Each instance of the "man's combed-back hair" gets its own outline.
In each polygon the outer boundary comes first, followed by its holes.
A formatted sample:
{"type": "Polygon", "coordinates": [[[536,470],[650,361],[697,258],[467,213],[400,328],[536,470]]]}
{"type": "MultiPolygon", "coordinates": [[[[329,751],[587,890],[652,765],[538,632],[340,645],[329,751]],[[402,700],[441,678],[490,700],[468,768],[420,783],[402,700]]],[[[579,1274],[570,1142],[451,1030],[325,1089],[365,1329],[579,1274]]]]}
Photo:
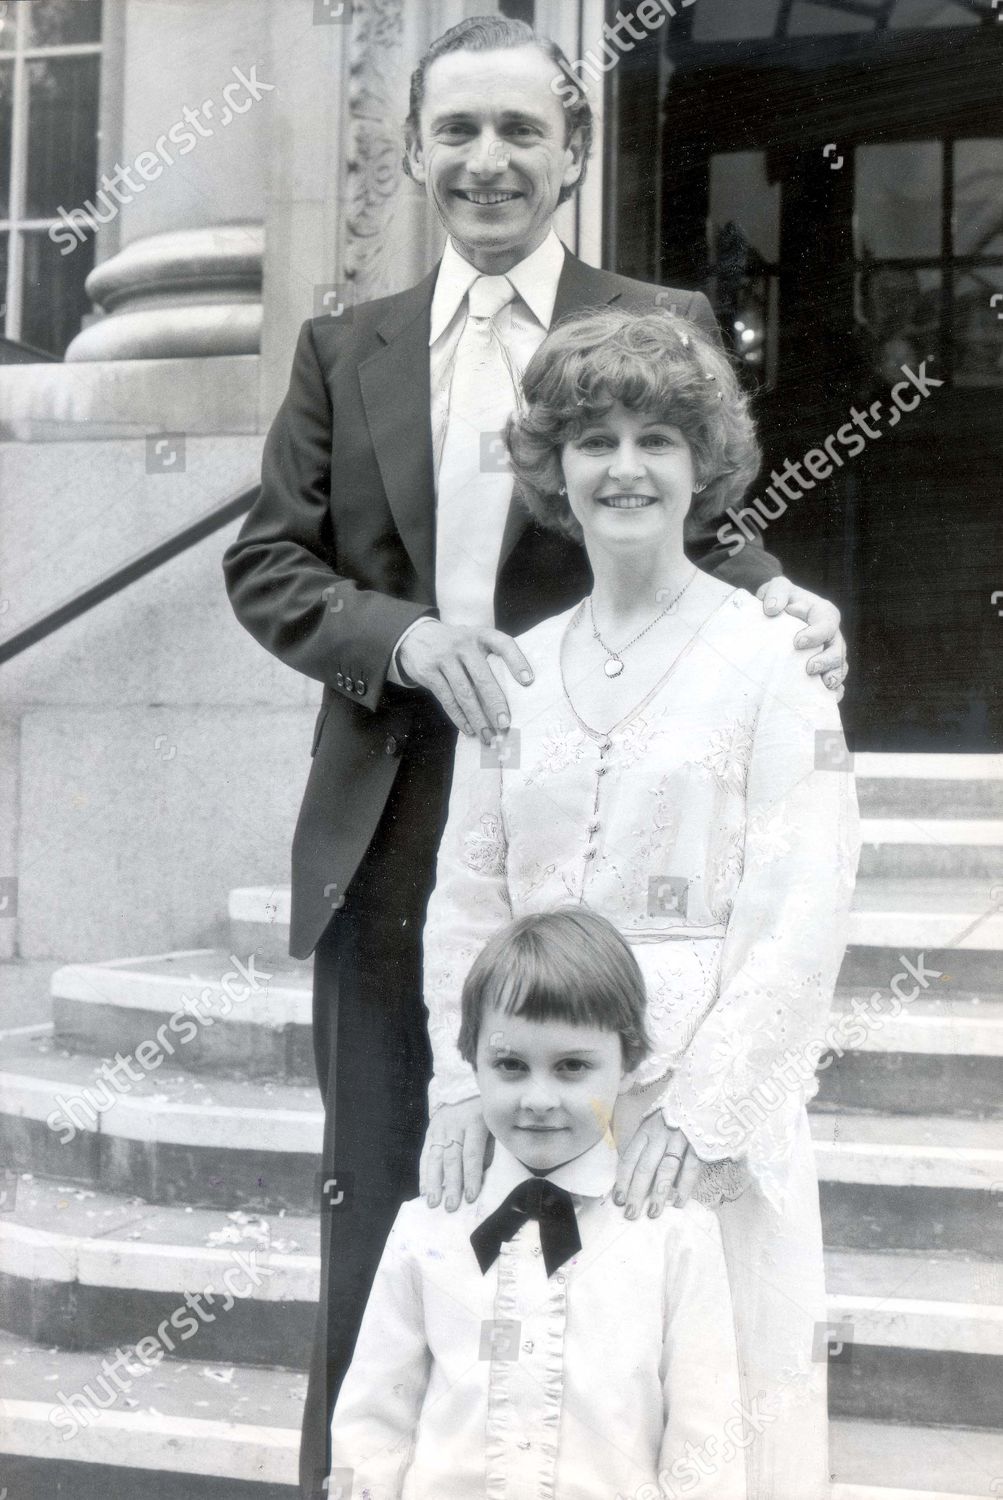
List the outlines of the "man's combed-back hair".
{"type": "Polygon", "coordinates": [[[563,907],[525,916],[501,930],[485,944],[472,965],[462,988],[459,1052],[467,1062],[474,1064],[485,1012],[489,1010],[518,1015],[532,1021],[557,1020],[619,1034],[624,1068],[631,1072],[652,1050],[645,1024],[646,991],[643,976],[628,943],[607,919],[586,907],[563,907]]]}
{"type": "Polygon", "coordinates": [[[427,71],[438,58],[462,50],[481,52],[532,45],[537,47],[555,66],[555,79],[561,80],[554,92],[563,104],[567,125],[566,140],[570,141],[577,130],[580,134],[582,149],[582,168],[576,183],[562,188],[559,202],[564,202],[576,192],[583,182],[593,142],[594,124],[591,106],[581,81],[574,73],[563,51],[556,42],[538,33],[526,22],[501,16],[467,18],[448,30],[432,42],[411,75],[408,114],[405,123],[405,140],[404,171],[411,176],[408,152],[421,141],[420,114],[424,100],[427,71]]]}
{"type": "Polygon", "coordinates": [[[537,521],[582,541],[582,531],[561,491],[564,481],[560,460],[562,446],[603,417],[617,400],[634,412],[648,413],[680,429],[692,450],[696,482],[706,487],[693,500],[693,513],[702,519],[714,519],[742,497],[760,467],[760,453],[748,400],[727,355],[694,323],[662,308],[646,311],[606,308],[571,314],[554,328],[532,358],[523,376],[524,408],[508,423],[507,438],[519,491],[537,521]]]}

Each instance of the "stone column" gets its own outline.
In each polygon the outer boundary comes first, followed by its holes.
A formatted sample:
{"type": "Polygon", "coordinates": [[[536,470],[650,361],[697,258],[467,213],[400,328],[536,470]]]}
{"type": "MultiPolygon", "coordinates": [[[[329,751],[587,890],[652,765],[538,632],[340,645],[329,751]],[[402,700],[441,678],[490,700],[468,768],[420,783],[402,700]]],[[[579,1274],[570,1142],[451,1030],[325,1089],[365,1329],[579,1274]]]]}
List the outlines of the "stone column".
{"type": "Polygon", "coordinates": [[[349,0],[341,0],[346,13],[336,16],[337,6],[324,7],[323,0],[283,0],[268,11],[268,53],[277,88],[266,145],[265,178],[264,322],[262,331],[259,408],[259,426],[266,428],[286,389],[296,334],[303,320],[313,313],[318,288],[343,280],[340,256],[340,224],[346,126],[345,101],[348,45],[350,35],[349,0]]]}
{"type": "Polygon", "coordinates": [[[108,315],[93,319],[68,349],[68,362],[243,354],[259,349],[266,148],[278,89],[267,69],[268,4],[261,0],[121,0],[108,6],[105,30],[110,66],[103,103],[102,178],[90,207],[103,226],[98,231],[98,262],[88,282],[89,295],[108,315]]]}

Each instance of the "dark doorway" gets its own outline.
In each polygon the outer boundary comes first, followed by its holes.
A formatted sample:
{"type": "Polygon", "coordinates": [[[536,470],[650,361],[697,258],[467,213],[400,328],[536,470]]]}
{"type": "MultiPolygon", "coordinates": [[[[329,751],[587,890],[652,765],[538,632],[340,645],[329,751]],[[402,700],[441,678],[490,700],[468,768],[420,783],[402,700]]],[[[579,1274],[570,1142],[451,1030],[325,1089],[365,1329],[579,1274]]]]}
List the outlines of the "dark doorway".
{"type": "Polygon", "coordinates": [[[749,500],[763,499],[761,530],[792,576],[838,601],[846,617],[853,675],[843,711],[849,734],[861,750],[989,751],[1003,744],[1000,659],[1003,568],[1000,483],[1003,453],[1003,28],[988,24],[924,31],[884,29],[894,7],[874,4],[875,28],[854,34],[700,42],[689,10],[612,84],[610,104],[618,150],[607,231],[608,261],[628,274],[707,289],[755,395],[767,462],[749,500]],[[783,506],[764,496],[774,471],[788,474],[783,506]]]}

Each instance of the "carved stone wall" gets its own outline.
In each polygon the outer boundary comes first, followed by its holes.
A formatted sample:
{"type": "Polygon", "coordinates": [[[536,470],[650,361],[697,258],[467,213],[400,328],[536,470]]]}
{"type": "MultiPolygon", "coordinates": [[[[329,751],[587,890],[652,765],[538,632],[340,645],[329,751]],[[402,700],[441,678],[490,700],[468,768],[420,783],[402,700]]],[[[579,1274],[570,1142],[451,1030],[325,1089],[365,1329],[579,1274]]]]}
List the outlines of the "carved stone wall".
{"type": "MultiPolygon", "coordinates": [[[[348,63],[348,147],[346,157],[343,256],[345,278],[354,284],[358,301],[400,290],[425,275],[441,249],[442,233],[422,191],[402,171],[403,124],[407,111],[410,74],[425,47],[437,35],[462,18],[466,8],[459,0],[421,6],[413,0],[355,0],[348,63]]],[[[498,8],[488,0],[478,6],[478,14],[491,13],[498,8]]]]}
{"type": "Polygon", "coordinates": [[[344,267],[346,279],[354,284],[359,301],[395,290],[403,283],[393,246],[395,217],[409,183],[401,168],[402,93],[407,86],[403,52],[405,31],[401,0],[356,0],[350,44],[348,106],[349,118],[344,235],[344,267]]]}

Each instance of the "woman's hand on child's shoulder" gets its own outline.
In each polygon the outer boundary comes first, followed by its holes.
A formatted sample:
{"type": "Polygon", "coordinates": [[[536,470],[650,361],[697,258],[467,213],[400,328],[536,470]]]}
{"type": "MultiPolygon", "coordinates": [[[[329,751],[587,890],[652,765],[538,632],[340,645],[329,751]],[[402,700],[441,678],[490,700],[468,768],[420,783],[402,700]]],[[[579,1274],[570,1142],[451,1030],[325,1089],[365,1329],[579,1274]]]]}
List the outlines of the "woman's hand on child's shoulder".
{"type": "Polygon", "coordinates": [[[477,1198],[482,1185],[485,1155],[489,1133],[483,1118],[480,1096],[456,1104],[440,1106],[430,1120],[420,1160],[419,1193],[426,1197],[430,1208],[438,1207],[445,1194],[445,1208],[451,1212],[457,1209],[464,1194],[470,1203],[477,1198]]]}
{"type": "Polygon", "coordinates": [[[626,1205],[625,1216],[629,1219],[638,1218],[646,1197],[650,1196],[648,1217],[658,1217],[668,1200],[676,1207],[682,1207],[689,1198],[701,1173],[703,1164],[681,1130],[669,1127],[659,1113],[653,1113],[643,1119],[622,1154],[614,1187],[614,1203],[626,1205]]]}

